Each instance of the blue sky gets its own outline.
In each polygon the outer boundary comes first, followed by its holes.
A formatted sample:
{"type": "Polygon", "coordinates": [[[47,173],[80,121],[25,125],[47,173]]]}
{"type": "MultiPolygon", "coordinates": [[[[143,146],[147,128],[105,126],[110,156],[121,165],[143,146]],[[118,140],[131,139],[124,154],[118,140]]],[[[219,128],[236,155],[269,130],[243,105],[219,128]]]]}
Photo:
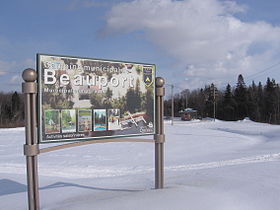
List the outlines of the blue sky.
{"type": "Polygon", "coordinates": [[[249,84],[252,80],[265,82],[267,75],[279,81],[280,57],[280,17],[279,13],[280,1],[274,0],[240,0],[232,1],[206,0],[188,0],[182,1],[160,0],[146,0],[130,1],[110,0],[106,1],[96,0],[51,0],[47,1],[37,0],[10,0],[0,2],[0,91],[21,91],[21,71],[28,67],[35,67],[35,53],[41,53],[78,56],[140,62],[153,63],[157,65],[157,75],[165,77],[169,84],[173,83],[182,89],[187,88],[199,88],[212,82],[223,88],[229,82],[234,85],[238,74],[242,73],[249,84]],[[269,66],[275,66],[266,70],[269,66]]]}

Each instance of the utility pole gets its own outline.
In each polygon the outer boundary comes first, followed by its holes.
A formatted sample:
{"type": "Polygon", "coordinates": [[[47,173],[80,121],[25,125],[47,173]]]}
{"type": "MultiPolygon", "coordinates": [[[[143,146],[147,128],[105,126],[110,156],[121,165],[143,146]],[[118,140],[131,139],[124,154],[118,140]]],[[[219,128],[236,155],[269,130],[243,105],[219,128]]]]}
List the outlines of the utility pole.
{"type": "Polygon", "coordinates": [[[173,120],[174,122],[174,86],[172,83],[171,88],[171,101],[172,99],[171,106],[171,125],[175,124],[174,123],[173,120]]]}
{"type": "Polygon", "coordinates": [[[276,116],[277,120],[277,123],[279,123],[279,93],[278,91],[277,98],[277,116],[276,114],[277,118],[276,116]]]}
{"type": "Polygon", "coordinates": [[[214,89],[213,87],[214,91],[213,90],[214,93],[214,121],[215,123],[216,113],[216,98],[215,85],[213,85],[214,89]]]}
{"type": "Polygon", "coordinates": [[[185,109],[189,108],[188,107],[188,103],[187,93],[187,91],[185,94],[185,109]]]}
{"type": "Polygon", "coordinates": [[[215,122],[216,116],[216,88],[214,84],[212,82],[210,89],[211,94],[209,95],[214,94],[212,95],[213,97],[213,118],[215,122]]]}
{"type": "Polygon", "coordinates": [[[0,125],[2,125],[2,103],[0,106],[0,125]]]}

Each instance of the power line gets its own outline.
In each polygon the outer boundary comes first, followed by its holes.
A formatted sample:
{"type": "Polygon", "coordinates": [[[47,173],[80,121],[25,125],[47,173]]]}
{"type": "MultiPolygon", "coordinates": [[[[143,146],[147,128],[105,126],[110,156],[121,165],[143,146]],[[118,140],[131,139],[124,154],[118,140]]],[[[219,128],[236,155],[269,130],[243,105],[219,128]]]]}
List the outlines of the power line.
{"type": "MultiPolygon", "coordinates": [[[[246,78],[246,79],[250,79],[251,77],[251,79],[258,75],[270,70],[275,67],[279,65],[280,65],[280,62],[278,62],[274,64],[259,71],[253,74],[246,76],[245,74],[246,78]]],[[[219,86],[223,86],[232,83],[230,82],[222,82],[224,83],[220,83],[219,86]]]]}
{"type": "Polygon", "coordinates": [[[254,74],[247,76],[247,78],[252,78],[257,75],[260,74],[261,74],[279,65],[280,65],[280,62],[277,63],[262,70],[254,74]]]}

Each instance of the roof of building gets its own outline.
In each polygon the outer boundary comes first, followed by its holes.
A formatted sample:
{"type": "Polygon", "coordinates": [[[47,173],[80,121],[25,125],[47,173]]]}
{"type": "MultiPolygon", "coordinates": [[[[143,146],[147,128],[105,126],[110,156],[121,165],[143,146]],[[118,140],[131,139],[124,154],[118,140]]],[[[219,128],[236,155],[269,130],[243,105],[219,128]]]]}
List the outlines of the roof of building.
{"type": "Polygon", "coordinates": [[[198,111],[196,110],[191,108],[187,108],[185,109],[180,111],[180,113],[195,113],[198,111]]]}

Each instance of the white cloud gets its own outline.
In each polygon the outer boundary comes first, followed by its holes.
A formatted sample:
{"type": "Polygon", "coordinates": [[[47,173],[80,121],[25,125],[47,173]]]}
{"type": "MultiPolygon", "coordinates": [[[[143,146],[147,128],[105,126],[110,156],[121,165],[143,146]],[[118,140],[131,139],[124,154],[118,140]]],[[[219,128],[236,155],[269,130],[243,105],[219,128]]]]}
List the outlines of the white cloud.
{"type": "Polygon", "coordinates": [[[35,67],[34,63],[35,64],[34,60],[30,59],[23,60],[18,62],[14,61],[6,61],[2,59],[2,61],[0,58],[0,82],[2,85],[2,87],[0,89],[1,91],[6,90],[4,91],[8,91],[12,88],[13,89],[20,89],[21,83],[23,82],[22,75],[23,70],[27,68],[33,68],[35,67]]]}
{"type": "Polygon", "coordinates": [[[175,58],[177,62],[186,67],[184,74],[188,82],[186,87],[201,87],[207,82],[222,83],[236,78],[239,73],[245,75],[252,74],[259,70],[277,62],[276,58],[280,51],[280,27],[276,27],[266,22],[257,22],[251,23],[242,21],[234,15],[239,12],[246,12],[246,7],[233,1],[206,0],[202,1],[194,0],[177,1],[171,0],[136,0],[134,1],[121,3],[113,6],[107,17],[106,29],[107,33],[127,33],[135,31],[144,31],[146,38],[171,56],[175,58]]]}
{"type": "Polygon", "coordinates": [[[17,66],[17,63],[15,61],[7,62],[9,61],[0,60],[0,75],[4,75],[10,73],[13,68],[17,66]]]}
{"type": "Polygon", "coordinates": [[[2,59],[2,61],[0,58],[0,75],[18,74],[21,74],[21,70],[22,71],[26,68],[34,68],[35,66],[35,61],[31,59],[26,59],[22,61],[17,62],[15,61],[6,61],[2,59]]]}
{"type": "Polygon", "coordinates": [[[21,84],[22,83],[22,79],[20,75],[16,75],[12,76],[12,78],[10,79],[10,83],[13,84],[21,84]]]}

